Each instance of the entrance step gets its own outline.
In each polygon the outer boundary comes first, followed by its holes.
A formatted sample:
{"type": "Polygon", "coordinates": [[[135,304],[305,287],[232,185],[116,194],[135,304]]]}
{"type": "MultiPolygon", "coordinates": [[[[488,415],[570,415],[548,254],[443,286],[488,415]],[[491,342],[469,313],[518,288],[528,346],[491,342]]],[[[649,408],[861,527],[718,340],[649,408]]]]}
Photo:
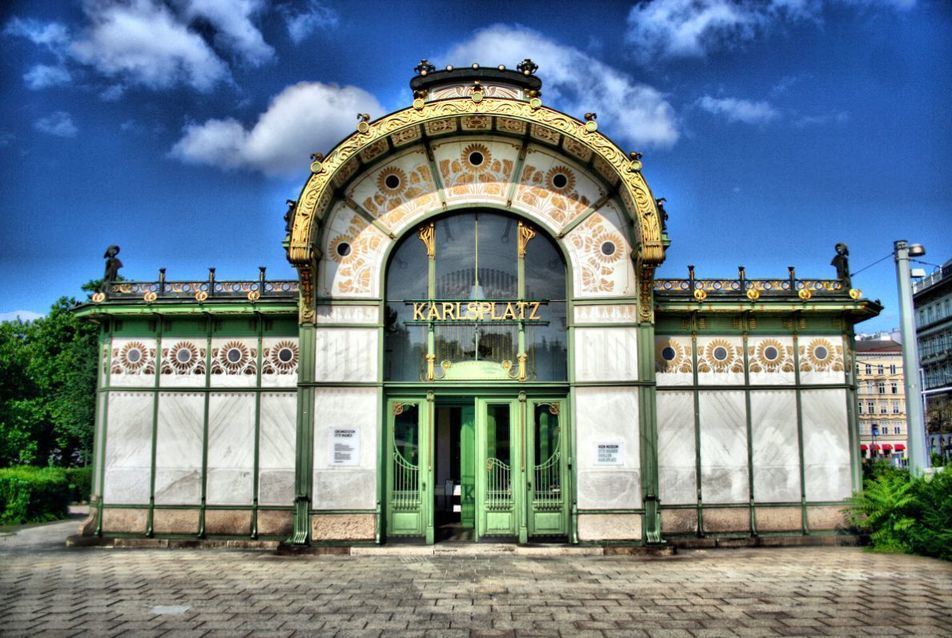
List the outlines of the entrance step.
{"type": "Polygon", "coordinates": [[[598,546],[586,546],[555,544],[520,545],[501,543],[439,543],[432,545],[407,545],[355,546],[350,549],[351,555],[374,556],[443,556],[458,555],[462,556],[477,555],[557,556],[600,556],[605,554],[605,548],[598,546]]]}

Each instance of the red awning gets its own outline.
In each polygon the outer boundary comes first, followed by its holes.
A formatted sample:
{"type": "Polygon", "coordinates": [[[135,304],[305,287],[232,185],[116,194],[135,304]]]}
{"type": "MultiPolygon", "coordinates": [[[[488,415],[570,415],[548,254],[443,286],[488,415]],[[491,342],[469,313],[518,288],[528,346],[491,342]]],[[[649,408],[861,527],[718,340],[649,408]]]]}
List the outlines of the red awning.
{"type": "Polygon", "coordinates": [[[877,444],[873,443],[870,449],[875,452],[875,451],[879,451],[881,449],[879,444],[877,444]]]}
{"type": "Polygon", "coordinates": [[[892,451],[893,447],[892,445],[887,443],[888,444],[883,444],[882,449],[884,452],[888,452],[892,451]]]}
{"type": "Polygon", "coordinates": [[[900,443],[895,445],[895,451],[904,451],[906,448],[904,444],[903,444],[900,443]]]}
{"type": "Polygon", "coordinates": [[[865,444],[861,444],[860,447],[861,451],[865,452],[866,451],[868,450],[868,446],[865,444]]]}

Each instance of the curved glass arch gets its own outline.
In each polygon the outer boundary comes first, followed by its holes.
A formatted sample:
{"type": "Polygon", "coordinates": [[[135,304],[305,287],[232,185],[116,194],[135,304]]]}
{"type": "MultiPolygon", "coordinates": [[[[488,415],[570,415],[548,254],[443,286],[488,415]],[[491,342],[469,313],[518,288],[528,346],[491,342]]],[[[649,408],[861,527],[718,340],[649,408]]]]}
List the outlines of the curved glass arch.
{"type": "Polygon", "coordinates": [[[427,221],[403,236],[391,254],[386,275],[384,379],[388,381],[434,381],[442,379],[488,379],[534,381],[564,381],[567,373],[566,264],[555,242],[537,228],[517,218],[490,211],[466,211],[427,221]]]}

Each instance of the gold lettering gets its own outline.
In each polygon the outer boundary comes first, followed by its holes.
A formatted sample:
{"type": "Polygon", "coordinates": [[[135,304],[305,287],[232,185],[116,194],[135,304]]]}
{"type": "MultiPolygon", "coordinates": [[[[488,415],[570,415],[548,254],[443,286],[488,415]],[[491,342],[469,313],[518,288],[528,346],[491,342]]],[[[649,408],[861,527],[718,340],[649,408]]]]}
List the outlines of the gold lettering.
{"type": "Polygon", "coordinates": [[[484,319],[485,315],[491,313],[492,303],[483,301],[479,303],[479,320],[481,321],[484,319]]]}
{"type": "Polygon", "coordinates": [[[506,309],[501,319],[506,319],[513,320],[516,318],[516,314],[515,309],[513,303],[506,303],[506,309]]]}
{"type": "Polygon", "coordinates": [[[519,313],[518,320],[525,320],[525,310],[529,303],[530,302],[521,301],[517,303],[519,309],[519,313]]]}
{"type": "Polygon", "coordinates": [[[479,305],[477,302],[470,302],[466,305],[467,309],[466,320],[475,320],[479,317],[478,313],[479,305]]]}
{"type": "Polygon", "coordinates": [[[542,302],[530,302],[532,309],[531,314],[528,320],[538,320],[541,318],[537,316],[538,309],[542,302]]]}
{"type": "Polygon", "coordinates": [[[425,302],[414,302],[413,307],[413,321],[421,321],[425,320],[424,312],[425,302]]]}
{"type": "Polygon", "coordinates": [[[492,301],[491,306],[491,319],[494,321],[498,321],[503,319],[503,317],[496,314],[496,303],[492,301]]]}
{"type": "Polygon", "coordinates": [[[437,304],[431,302],[429,306],[429,311],[427,315],[427,320],[430,321],[439,320],[440,318],[438,309],[437,304]]]}
{"type": "Polygon", "coordinates": [[[455,307],[452,302],[442,302],[442,319],[445,321],[449,319],[454,320],[456,319],[455,307]]]}

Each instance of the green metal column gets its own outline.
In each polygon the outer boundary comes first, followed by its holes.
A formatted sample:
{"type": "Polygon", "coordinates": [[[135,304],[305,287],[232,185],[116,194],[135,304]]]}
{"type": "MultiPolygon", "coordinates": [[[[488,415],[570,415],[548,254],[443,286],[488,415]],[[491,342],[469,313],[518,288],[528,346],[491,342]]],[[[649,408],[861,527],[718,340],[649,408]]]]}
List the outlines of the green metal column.
{"type": "Polygon", "coordinates": [[[851,477],[852,488],[854,492],[862,491],[862,461],[860,457],[860,435],[856,409],[857,403],[855,341],[854,329],[847,323],[848,328],[844,331],[843,340],[845,348],[844,357],[844,364],[847,386],[846,393],[850,451],[851,477]]]}
{"type": "Polygon", "coordinates": [[[476,459],[475,436],[475,399],[472,405],[461,407],[461,418],[459,439],[460,443],[460,471],[461,493],[461,527],[469,529],[475,528],[476,504],[476,459]]]}
{"type": "Polygon", "coordinates": [[[658,462],[657,400],[654,351],[655,333],[653,324],[639,324],[638,329],[638,379],[648,383],[639,387],[640,441],[640,456],[643,496],[645,539],[648,544],[657,544],[664,543],[661,533],[658,462]]]}
{"type": "Polygon", "coordinates": [[[291,544],[305,544],[309,542],[313,462],[313,434],[314,380],[316,357],[316,326],[312,323],[301,323],[299,327],[299,344],[300,358],[297,397],[296,460],[295,467],[295,503],[294,526],[291,544]]]}

